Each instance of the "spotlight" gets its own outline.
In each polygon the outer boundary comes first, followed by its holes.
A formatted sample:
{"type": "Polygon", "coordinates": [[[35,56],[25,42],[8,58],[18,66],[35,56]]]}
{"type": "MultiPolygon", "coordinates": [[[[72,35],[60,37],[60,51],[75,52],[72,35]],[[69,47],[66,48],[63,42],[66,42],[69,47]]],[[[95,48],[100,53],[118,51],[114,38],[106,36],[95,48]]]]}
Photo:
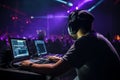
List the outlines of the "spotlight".
{"type": "Polygon", "coordinates": [[[81,8],[82,6],[88,2],[92,1],[94,0],[83,0],[77,3],[79,4],[77,6],[70,9],[70,11],[77,10],[81,8]]]}
{"type": "Polygon", "coordinates": [[[93,0],[85,0],[86,2],[91,1],[93,0]]]}
{"type": "Polygon", "coordinates": [[[32,19],[35,17],[33,16],[29,17],[32,19]]]}
{"type": "Polygon", "coordinates": [[[13,15],[12,20],[15,20],[15,17],[13,15]]]}
{"type": "Polygon", "coordinates": [[[23,39],[26,39],[26,37],[23,37],[23,39]]]}
{"type": "Polygon", "coordinates": [[[26,21],[26,24],[30,23],[28,22],[30,21],[26,21]]]}
{"type": "Polygon", "coordinates": [[[80,8],[76,7],[76,11],[77,10],[80,8]]]}
{"type": "Polygon", "coordinates": [[[12,16],[12,20],[17,20],[19,18],[16,16],[12,16]]]}
{"type": "Polygon", "coordinates": [[[68,6],[72,6],[74,5],[70,2],[68,2],[68,6]]]}
{"type": "Polygon", "coordinates": [[[67,12],[68,13],[70,13],[69,9],[67,12]]]}
{"type": "Polygon", "coordinates": [[[62,0],[55,0],[66,5],[71,6],[69,7],[73,6],[73,3],[62,0]]]}

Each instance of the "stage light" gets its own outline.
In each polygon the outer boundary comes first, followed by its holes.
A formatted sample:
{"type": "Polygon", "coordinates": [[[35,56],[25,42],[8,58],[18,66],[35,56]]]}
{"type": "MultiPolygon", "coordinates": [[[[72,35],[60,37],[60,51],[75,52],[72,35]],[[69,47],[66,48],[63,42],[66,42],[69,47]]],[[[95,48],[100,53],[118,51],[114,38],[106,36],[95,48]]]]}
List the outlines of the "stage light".
{"type": "Polygon", "coordinates": [[[17,20],[19,18],[16,16],[12,16],[12,20],[17,20]]]}
{"type": "Polygon", "coordinates": [[[114,39],[119,41],[120,39],[120,35],[115,35],[115,38],[114,39]]]}
{"type": "Polygon", "coordinates": [[[15,20],[15,17],[13,15],[12,20],[15,20]]]}
{"type": "Polygon", "coordinates": [[[15,19],[17,20],[18,18],[16,15],[15,19]]]}
{"type": "Polygon", "coordinates": [[[27,24],[31,23],[32,22],[28,19],[24,22],[27,24]]]}
{"type": "Polygon", "coordinates": [[[62,0],[55,0],[66,5],[71,6],[69,7],[73,6],[73,3],[62,0]]]}
{"type": "Polygon", "coordinates": [[[28,22],[30,21],[26,21],[26,24],[30,23],[28,22]]]}
{"type": "Polygon", "coordinates": [[[70,13],[69,9],[67,12],[68,13],[70,13]]]}
{"type": "Polygon", "coordinates": [[[67,13],[69,13],[73,11],[76,10],[80,9],[82,6],[88,2],[92,1],[94,0],[80,0],[80,3],[79,1],[76,7],[75,6],[70,9],[69,8],[69,12],[67,10],[67,13]]]}
{"type": "Polygon", "coordinates": [[[70,2],[68,2],[68,6],[72,6],[74,5],[70,2]]]}
{"type": "Polygon", "coordinates": [[[76,11],[77,10],[80,8],[76,7],[76,11]]]}
{"type": "Polygon", "coordinates": [[[33,16],[29,17],[32,19],[35,17],[33,16]]]}
{"type": "Polygon", "coordinates": [[[84,1],[79,3],[77,7],[80,8],[82,6],[86,3],[91,1],[93,0],[84,0],[84,1]]]}
{"type": "Polygon", "coordinates": [[[62,0],[55,0],[64,4],[67,4],[67,2],[62,0]]]}
{"type": "Polygon", "coordinates": [[[99,4],[100,4],[105,0],[101,0],[99,1],[94,5],[90,8],[88,10],[89,12],[96,8],[99,4]]]}
{"type": "Polygon", "coordinates": [[[91,0],[83,0],[87,2],[89,1],[93,1],[91,0]]]}
{"type": "Polygon", "coordinates": [[[23,37],[23,39],[28,39],[25,37],[23,37]]]}

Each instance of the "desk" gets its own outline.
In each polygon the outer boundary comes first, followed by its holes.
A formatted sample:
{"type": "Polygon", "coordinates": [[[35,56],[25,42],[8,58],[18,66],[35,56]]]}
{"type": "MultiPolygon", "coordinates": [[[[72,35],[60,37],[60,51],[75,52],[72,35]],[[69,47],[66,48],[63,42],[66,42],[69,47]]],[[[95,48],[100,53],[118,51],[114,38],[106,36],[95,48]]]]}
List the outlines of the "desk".
{"type": "Polygon", "coordinates": [[[6,68],[0,68],[0,80],[46,80],[46,76],[44,75],[39,74],[31,72],[21,70],[17,70],[10,68],[4,69],[6,68]]]}

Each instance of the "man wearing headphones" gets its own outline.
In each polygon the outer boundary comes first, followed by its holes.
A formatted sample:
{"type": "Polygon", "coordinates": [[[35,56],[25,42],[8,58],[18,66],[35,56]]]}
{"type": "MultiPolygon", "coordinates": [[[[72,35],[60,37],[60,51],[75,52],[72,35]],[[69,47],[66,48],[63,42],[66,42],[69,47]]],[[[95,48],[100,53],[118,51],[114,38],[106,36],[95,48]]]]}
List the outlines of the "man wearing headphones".
{"type": "Polygon", "coordinates": [[[63,57],[61,58],[56,59],[56,58],[51,58],[56,60],[56,63],[52,64],[39,64],[33,63],[29,61],[24,61],[20,64],[24,67],[28,67],[36,72],[46,74],[57,76],[61,74],[66,72],[72,68],[75,68],[77,73],[77,74],[74,80],[120,80],[118,76],[120,72],[120,60],[119,56],[117,52],[110,42],[102,35],[92,30],[92,24],[94,20],[94,19],[93,15],[89,12],[85,10],[78,10],[70,13],[68,21],[68,31],[70,35],[71,36],[76,40],[75,42],[63,57]]]}

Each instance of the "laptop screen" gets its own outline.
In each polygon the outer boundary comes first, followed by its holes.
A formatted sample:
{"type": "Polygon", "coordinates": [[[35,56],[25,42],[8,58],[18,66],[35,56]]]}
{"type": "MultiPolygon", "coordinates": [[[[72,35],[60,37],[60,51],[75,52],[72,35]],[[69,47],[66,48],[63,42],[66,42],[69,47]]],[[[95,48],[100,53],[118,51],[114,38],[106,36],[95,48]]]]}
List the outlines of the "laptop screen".
{"type": "Polygon", "coordinates": [[[38,56],[43,54],[47,54],[47,52],[45,44],[43,40],[35,40],[35,46],[37,50],[38,56]]]}
{"type": "Polygon", "coordinates": [[[26,40],[22,39],[10,39],[11,43],[11,44],[13,55],[14,58],[19,58],[29,56],[28,48],[26,42],[26,40]]]}

